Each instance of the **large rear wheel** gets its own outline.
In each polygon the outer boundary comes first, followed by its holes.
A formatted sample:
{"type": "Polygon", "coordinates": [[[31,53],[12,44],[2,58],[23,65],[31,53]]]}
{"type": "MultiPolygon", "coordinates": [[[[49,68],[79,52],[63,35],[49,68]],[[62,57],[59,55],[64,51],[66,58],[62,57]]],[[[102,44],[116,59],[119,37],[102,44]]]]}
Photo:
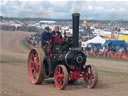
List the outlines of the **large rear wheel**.
{"type": "Polygon", "coordinates": [[[65,88],[68,83],[68,73],[66,67],[63,65],[58,65],[55,70],[54,77],[55,84],[58,89],[63,90],[65,88]]]}
{"type": "Polygon", "coordinates": [[[88,89],[89,88],[94,88],[96,85],[98,81],[98,73],[95,66],[93,65],[87,65],[85,69],[85,75],[87,75],[89,77],[87,78],[88,77],[84,78],[84,82],[86,83],[88,89]]]}
{"type": "Polygon", "coordinates": [[[35,49],[32,49],[29,54],[28,61],[28,73],[30,80],[33,84],[41,84],[44,79],[43,73],[42,68],[43,70],[42,65],[42,57],[41,57],[39,52],[35,49]]]}

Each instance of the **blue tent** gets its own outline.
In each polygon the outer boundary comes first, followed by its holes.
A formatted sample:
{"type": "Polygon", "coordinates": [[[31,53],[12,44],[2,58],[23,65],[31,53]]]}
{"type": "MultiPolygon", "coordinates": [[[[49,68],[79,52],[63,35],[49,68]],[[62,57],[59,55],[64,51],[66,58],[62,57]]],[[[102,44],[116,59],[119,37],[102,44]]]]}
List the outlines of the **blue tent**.
{"type": "Polygon", "coordinates": [[[99,47],[101,47],[101,43],[89,43],[88,45],[99,47]]]}
{"type": "Polygon", "coordinates": [[[110,40],[106,40],[106,41],[103,46],[107,46],[112,42],[110,40]]]}
{"type": "Polygon", "coordinates": [[[128,43],[126,43],[126,47],[128,47],[128,43]]]}
{"type": "Polygon", "coordinates": [[[123,40],[106,40],[106,43],[105,41],[104,46],[112,45],[113,46],[119,45],[120,46],[125,46],[125,41],[123,40]]]}

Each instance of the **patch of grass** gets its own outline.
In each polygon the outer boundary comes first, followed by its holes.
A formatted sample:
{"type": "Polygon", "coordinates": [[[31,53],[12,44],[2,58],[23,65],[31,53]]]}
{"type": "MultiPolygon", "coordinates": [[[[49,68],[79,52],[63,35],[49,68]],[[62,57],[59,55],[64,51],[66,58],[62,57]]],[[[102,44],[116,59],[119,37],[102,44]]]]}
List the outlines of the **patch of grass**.
{"type": "Polygon", "coordinates": [[[128,60],[126,59],[120,59],[112,58],[100,57],[92,56],[88,56],[88,58],[95,59],[100,59],[113,61],[117,61],[124,62],[128,62],[128,60]]]}
{"type": "Polygon", "coordinates": [[[16,57],[8,55],[2,54],[1,53],[1,58],[0,62],[3,63],[26,63],[26,59],[23,57],[16,57]]]}
{"type": "Polygon", "coordinates": [[[25,49],[30,50],[31,48],[23,41],[25,40],[21,40],[20,43],[25,49]]]}

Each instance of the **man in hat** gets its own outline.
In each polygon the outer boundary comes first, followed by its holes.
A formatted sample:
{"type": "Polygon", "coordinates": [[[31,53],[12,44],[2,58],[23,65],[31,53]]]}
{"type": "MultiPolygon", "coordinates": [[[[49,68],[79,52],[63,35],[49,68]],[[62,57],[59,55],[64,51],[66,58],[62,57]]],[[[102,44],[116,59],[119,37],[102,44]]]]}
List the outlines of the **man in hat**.
{"type": "Polygon", "coordinates": [[[43,49],[44,45],[49,44],[51,39],[53,39],[53,35],[48,31],[50,31],[49,27],[45,27],[45,29],[43,33],[41,35],[42,47],[43,49]]]}

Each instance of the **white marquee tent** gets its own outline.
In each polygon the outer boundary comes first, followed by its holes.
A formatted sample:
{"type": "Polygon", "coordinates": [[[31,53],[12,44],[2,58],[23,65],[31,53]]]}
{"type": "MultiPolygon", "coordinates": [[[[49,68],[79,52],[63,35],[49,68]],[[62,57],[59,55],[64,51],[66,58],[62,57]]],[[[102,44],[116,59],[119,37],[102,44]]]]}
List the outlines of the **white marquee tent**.
{"type": "Polygon", "coordinates": [[[89,43],[97,43],[104,44],[106,40],[101,37],[98,35],[92,39],[85,42],[82,42],[82,47],[86,47],[89,43]]]}

